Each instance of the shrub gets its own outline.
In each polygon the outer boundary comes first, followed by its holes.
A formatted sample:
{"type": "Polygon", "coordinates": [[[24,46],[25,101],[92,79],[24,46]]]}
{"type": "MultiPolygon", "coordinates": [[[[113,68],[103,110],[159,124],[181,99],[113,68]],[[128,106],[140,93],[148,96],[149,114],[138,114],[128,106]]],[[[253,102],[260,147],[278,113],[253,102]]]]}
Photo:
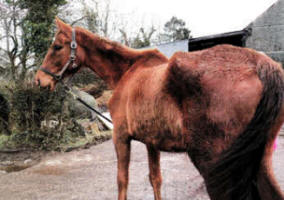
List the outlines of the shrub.
{"type": "Polygon", "coordinates": [[[8,128],[9,122],[9,115],[10,111],[9,107],[8,102],[2,94],[0,94],[0,128],[1,132],[5,134],[9,134],[9,126],[8,128]]]}
{"type": "Polygon", "coordinates": [[[51,92],[46,89],[41,89],[38,87],[28,83],[16,84],[6,82],[0,86],[0,93],[4,94],[3,97],[9,105],[0,107],[3,110],[9,110],[9,118],[5,122],[9,122],[9,130],[11,131],[11,135],[10,139],[14,141],[18,145],[22,147],[28,147],[44,149],[56,149],[59,144],[70,141],[74,137],[80,136],[84,132],[80,124],[74,122],[71,118],[64,102],[67,95],[65,91],[61,85],[58,85],[55,91],[51,92]],[[56,122],[52,127],[46,124],[52,120],[56,122]]]}
{"type": "MultiPolygon", "coordinates": [[[[70,100],[66,101],[67,95],[61,84],[58,84],[54,92],[38,87],[33,84],[33,78],[31,78],[29,82],[28,79],[19,83],[17,83],[10,81],[2,81],[0,85],[0,134],[10,134],[10,138],[5,137],[5,141],[8,141],[9,145],[37,149],[56,149],[61,145],[70,142],[75,142],[76,138],[84,136],[85,132],[84,128],[75,120],[75,116],[70,107],[74,106],[74,101],[70,100]]],[[[72,83],[78,87],[83,88],[87,85],[92,87],[91,93],[101,94],[103,90],[107,88],[105,83],[101,79],[88,69],[83,69],[73,77],[72,83]]],[[[3,147],[4,142],[0,143],[0,148],[3,147]]]]}
{"type": "Polygon", "coordinates": [[[82,87],[83,87],[90,84],[95,85],[100,89],[106,89],[107,87],[104,81],[100,78],[92,71],[88,68],[82,68],[79,72],[75,74],[72,80],[72,83],[77,86],[82,87]]]}

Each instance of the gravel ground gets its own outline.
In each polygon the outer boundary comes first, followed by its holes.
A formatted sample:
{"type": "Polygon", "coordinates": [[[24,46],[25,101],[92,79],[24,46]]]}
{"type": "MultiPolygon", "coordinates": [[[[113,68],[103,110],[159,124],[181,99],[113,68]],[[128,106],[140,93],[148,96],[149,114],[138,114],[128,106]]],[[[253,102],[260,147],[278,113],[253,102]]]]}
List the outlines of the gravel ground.
{"type": "MultiPolygon", "coordinates": [[[[83,150],[66,153],[59,153],[51,154],[46,157],[38,164],[32,167],[18,172],[10,173],[0,173],[0,200],[110,200],[117,199],[116,172],[116,158],[113,146],[112,141],[107,141],[102,144],[83,150]]],[[[162,153],[161,158],[161,164],[163,180],[162,193],[163,200],[183,200],[187,199],[194,200],[209,200],[202,179],[196,169],[194,168],[186,154],[162,153]]],[[[154,200],[152,189],[148,177],[148,167],[146,149],[143,144],[136,142],[132,142],[132,150],[130,170],[130,180],[128,192],[128,199],[133,200],[154,200]]],[[[284,190],[284,161],[283,157],[284,153],[284,137],[280,136],[278,144],[278,148],[275,153],[273,162],[278,181],[280,182],[282,190],[284,190]]]]}

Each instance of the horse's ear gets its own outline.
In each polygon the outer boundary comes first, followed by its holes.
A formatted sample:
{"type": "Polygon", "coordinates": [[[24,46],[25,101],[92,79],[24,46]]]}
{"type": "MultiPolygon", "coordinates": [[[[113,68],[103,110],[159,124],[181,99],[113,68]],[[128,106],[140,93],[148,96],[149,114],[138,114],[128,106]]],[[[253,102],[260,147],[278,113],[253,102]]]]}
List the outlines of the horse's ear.
{"type": "Polygon", "coordinates": [[[71,26],[67,24],[66,24],[61,20],[57,17],[56,16],[55,20],[58,30],[66,33],[72,30],[71,26]]]}

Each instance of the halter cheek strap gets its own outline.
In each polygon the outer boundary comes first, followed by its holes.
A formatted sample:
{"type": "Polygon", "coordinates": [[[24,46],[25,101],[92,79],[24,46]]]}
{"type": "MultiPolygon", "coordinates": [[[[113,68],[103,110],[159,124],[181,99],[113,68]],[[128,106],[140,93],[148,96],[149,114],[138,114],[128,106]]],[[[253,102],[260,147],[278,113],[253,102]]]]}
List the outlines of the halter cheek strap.
{"type": "MultiPolygon", "coordinates": [[[[72,40],[70,45],[71,51],[69,59],[58,74],[55,74],[46,69],[42,67],[41,67],[38,69],[49,75],[55,80],[58,81],[62,80],[63,76],[64,73],[71,64],[73,69],[77,68],[79,66],[75,63],[76,55],[76,51],[77,47],[76,38],[75,29],[72,28],[72,40]]],[[[108,118],[101,113],[97,110],[91,106],[83,100],[75,93],[74,93],[72,88],[69,87],[68,83],[71,83],[71,79],[70,78],[68,82],[66,85],[64,82],[62,82],[66,91],[70,93],[73,97],[84,105],[89,109],[91,110],[109,122],[112,123],[111,119],[108,118]]]]}
{"type": "Polygon", "coordinates": [[[63,75],[64,73],[71,64],[73,69],[78,67],[79,66],[75,63],[76,57],[76,51],[77,47],[76,38],[76,33],[74,28],[72,28],[72,40],[70,46],[71,50],[69,59],[65,65],[63,67],[58,74],[55,74],[46,69],[41,66],[39,69],[40,70],[47,74],[51,76],[54,80],[59,81],[63,78],[63,75]]]}

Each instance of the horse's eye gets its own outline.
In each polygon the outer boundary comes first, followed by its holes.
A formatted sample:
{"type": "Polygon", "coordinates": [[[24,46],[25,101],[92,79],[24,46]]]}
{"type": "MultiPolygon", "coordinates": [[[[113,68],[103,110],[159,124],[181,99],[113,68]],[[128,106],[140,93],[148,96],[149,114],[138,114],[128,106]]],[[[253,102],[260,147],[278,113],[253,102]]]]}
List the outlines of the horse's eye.
{"type": "Polygon", "coordinates": [[[53,49],[54,47],[54,50],[58,51],[58,50],[62,49],[62,46],[58,45],[54,45],[53,49]]]}

